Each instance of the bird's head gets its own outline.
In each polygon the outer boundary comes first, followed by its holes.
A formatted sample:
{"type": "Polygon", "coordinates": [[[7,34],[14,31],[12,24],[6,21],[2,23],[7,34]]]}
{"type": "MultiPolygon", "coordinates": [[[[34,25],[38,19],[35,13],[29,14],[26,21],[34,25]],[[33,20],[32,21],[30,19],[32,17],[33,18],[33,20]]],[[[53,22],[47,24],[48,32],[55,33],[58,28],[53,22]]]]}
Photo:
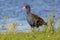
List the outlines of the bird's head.
{"type": "Polygon", "coordinates": [[[30,5],[24,5],[22,9],[22,10],[29,9],[30,9],[30,5]]]}

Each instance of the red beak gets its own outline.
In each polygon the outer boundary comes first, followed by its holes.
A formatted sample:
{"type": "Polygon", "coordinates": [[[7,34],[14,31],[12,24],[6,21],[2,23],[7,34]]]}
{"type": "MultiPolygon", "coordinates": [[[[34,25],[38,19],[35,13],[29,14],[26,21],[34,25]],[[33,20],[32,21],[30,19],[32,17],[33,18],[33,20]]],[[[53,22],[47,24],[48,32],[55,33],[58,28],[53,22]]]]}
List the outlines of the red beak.
{"type": "Polygon", "coordinates": [[[22,10],[25,10],[25,6],[23,6],[22,10]]]}

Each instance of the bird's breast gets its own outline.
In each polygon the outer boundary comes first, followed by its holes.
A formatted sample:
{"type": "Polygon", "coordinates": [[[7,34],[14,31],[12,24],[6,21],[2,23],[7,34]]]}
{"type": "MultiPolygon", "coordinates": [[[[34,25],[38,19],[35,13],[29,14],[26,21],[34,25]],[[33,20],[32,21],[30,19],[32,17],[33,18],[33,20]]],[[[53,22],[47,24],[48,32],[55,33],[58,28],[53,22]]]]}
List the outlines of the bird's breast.
{"type": "Polygon", "coordinates": [[[28,15],[26,16],[28,17],[26,17],[28,21],[31,21],[29,22],[34,21],[34,18],[28,15]]]}

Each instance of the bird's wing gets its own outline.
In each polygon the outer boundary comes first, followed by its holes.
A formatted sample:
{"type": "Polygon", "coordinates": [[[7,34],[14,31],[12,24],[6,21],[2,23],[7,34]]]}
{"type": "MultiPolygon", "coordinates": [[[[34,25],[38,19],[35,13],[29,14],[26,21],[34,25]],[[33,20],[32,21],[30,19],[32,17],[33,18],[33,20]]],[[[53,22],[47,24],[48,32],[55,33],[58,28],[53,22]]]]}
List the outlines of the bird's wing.
{"type": "Polygon", "coordinates": [[[38,24],[45,24],[45,21],[40,17],[34,14],[31,14],[32,16],[38,24]]]}
{"type": "Polygon", "coordinates": [[[36,20],[40,19],[44,20],[42,18],[37,15],[33,14],[30,15],[36,19],[36,20]]]}

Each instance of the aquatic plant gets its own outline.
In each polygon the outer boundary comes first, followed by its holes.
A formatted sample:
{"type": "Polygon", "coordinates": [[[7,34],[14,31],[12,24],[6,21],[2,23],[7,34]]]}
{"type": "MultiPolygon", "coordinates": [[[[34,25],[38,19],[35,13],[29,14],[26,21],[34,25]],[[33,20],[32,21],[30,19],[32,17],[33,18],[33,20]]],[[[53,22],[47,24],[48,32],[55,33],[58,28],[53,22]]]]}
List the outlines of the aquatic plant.
{"type": "Polygon", "coordinates": [[[8,28],[10,32],[8,33],[14,33],[15,35],[16,32],[14,28],[13,28],[11,24],[10,25],[9,23],[8,28]]]}
{"type": "Polygon", "coordinates": [[[51,14],[48,18],[47,26],[48,24],[47,32],[54,33],[54,28],[56,20],[56,16],[54,11],[52,14],[52,16],[51,14]]]}
{"type": "Polygon", "coordinates": [[[1,27],[2,27],[3,30],[5,27],[5,25],[3,23],[1,27]]]}
{"type": "Polygon", "coordinates": [[[17,23],[15,22],[13,23],[12,24],[14,29],[16,29],[17,25],[17,23]]]}

